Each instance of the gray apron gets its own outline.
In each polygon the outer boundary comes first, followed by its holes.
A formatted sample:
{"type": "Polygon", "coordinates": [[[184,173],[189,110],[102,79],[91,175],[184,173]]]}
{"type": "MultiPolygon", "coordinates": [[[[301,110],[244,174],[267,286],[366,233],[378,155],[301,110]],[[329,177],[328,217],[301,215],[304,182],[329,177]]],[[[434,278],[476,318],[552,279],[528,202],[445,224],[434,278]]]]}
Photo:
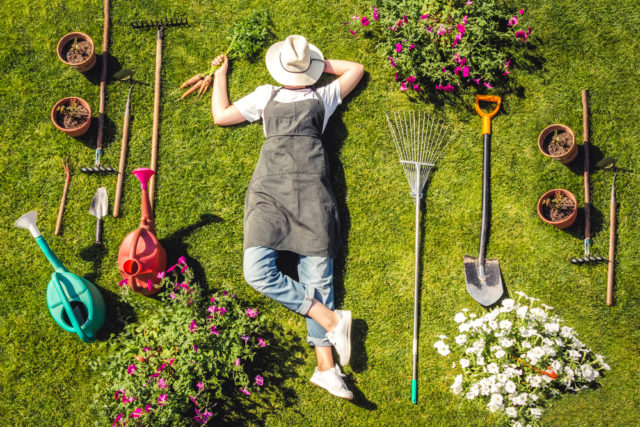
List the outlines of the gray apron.
{"type": "Polygon", "coordinates": [[[339,244],[339,220],[338,211],[328,172],[328,161],[321,139],[325,111],[323,102],[314,90],[316,98],[287,103],[278,102],[273,99],[281,88],[274,92],[265,107],[263,117],[266,139],[262,147],[258,162],[251,179],[245,200],[244,221],[244,249],[256,246],[263,246],[278,250],[290,251],[300,255],[335,257],[339,244]]]}

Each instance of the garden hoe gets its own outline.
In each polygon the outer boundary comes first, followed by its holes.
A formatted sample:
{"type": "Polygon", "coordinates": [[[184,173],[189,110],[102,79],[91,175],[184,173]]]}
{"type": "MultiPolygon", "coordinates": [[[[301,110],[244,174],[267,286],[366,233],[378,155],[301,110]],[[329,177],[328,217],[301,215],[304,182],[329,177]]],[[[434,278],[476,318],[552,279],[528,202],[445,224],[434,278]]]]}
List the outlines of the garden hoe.
{"type": "Polygon", "coordinates": [[[16,227],[29,230],[44,254],[55,270],[48,284],[46,293],[47,303],[50,313],[58,325],[68,332],[76,333],[85,342],[95,341],[98,331],[104,323],[105,317],[105,306],[103,298],[95,285],[89,281],[70,272],[64,266],[52,251],[41,234],[36,224],[37,216],[37,211],[31,211],[18,219],[15,223],[16,227]]]}
{"type": "Polygon", "coordinates": [[[99,98],[99,106],[98,129],[95,156],[94,166],[80,168],[81,172],[89,174],[112,174],[117,172],[114,168],[101,165],[101,159],[103,152],[103,142],[105,115],[105,98],[107,75],[109,39],[109,27],[110,23],[109,14],[109,0],[104,0],[104,14],[103,37],[102,63],[99,98]]]}
{"type": "Polygon", "coordinates": [[[417,382],[418,358],[419,313],[419,292],[420,276],[419,272],[420,250],[420,201],[429,175],[448,144],[456,136],[450,134],[449,127],[444,122],[424,113],[409,112],[401,113],[396,112],[386,116],[387,120],[396,149],[411,190],[415,205],[415,244],[414,295],[413,355],[413,367],[411,389],[411,400],[413,404],[417,404],[418,391],[417,382]]]}
{"type": "Polygon", "coordinates": [[[490,154],[491,132],[491,119],[498,113],[501,103],[500,96],[476,95],[475,109],[482,119],[483,149],[483,174],[482,197],[482,217],[479,250],[479,254],[477,258],[465,255],[464,260],[466,287],[470,295],[483,306],[489,306],[497,302],[502,296],[504,291],[499,263],[497,259],[485,259],[490,212],[490,154]],[[496,103],[495,109],[489,113],[484,112],[479,105],[479,101],[496,103]]]}
{"type": "MultiPolygon", "coordinates": [[[[187,19],[163,19],[155,21],[142,21],[130,23],[133,29],[140,29],[157,28],[156,57],[155,76],[154,99],[153,121],[152,136],[152,144],[151,163],[150,167],[155,173],[157,164],[158,141],[159,127],[160,103],[161,77],[162,59],[162,47],[165,27],[188,25],[187,19]]],[[[149,197],[152,209],[153,209],[155,178],[152,176],[149,183],[149,197]]]]}

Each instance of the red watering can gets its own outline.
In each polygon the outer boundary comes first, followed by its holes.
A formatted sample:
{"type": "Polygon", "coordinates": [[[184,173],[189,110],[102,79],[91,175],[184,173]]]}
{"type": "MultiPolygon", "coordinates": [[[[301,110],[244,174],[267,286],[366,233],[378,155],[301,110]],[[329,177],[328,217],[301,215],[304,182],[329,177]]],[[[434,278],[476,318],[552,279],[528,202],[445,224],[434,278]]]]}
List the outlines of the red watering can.
{"type": "Polygon", "coordinates": [[[159,272],[166,271],[166,253],[155,234],[155,227],[153,222],[147,188],[147,183],[154,173],[153,169],[139,168],[132,172],[140,182],[142,191],[141,198],[141,219],[140,226],[125,237],[120,247],[118,255],[118,267],[123,278],[127,280],[127,284],[135,291],[145,295],[151,295],[159,292],[160,288],[154,286],[162,280],[157,277],[159,272]]]}

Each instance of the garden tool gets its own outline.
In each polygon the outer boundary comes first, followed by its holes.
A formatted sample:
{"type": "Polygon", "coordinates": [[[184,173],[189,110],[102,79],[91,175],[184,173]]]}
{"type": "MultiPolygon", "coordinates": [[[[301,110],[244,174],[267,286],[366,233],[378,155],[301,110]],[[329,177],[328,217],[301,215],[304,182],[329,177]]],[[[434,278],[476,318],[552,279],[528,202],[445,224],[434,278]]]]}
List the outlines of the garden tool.
{"type": "MultiPolygon", "coordinates": [[[[187,19],[160,19],[162,20],[142,21],[131,23],[132,28],[139,29],[157,28],[156,58],[155,77],[154,100],[152,138],[151,169],[156,172],[157,160],[159,125],[160,103],[161,76],[162,58],[162,47],[165,27],[188,25],[187,19]]],[[[153,209],[153,205],[155,180],[152,175],[149,185],[150,208],[153,209]]]]}
{"type": "Polygon", "coordinates": [[[36,224],[37,216],[37,211],[31,211],[18,219],[15,223],[16,227],[29,230],[44,254],[55,270],[47,287],[47,305],[52,316],[58,325],[68,332],[76,333],[85,342],[95,341],[97,333],[104,323],[105,317],[105,306],[103,298],[95,285],[87,280],[70,272],[64,266],[52,251],[41,234],[36,224]]]}
{"type": "Polygon", "coordinates": [[[109,0],[104,0],[104,14],[103,37],[102,66],[100,83],[99,102],[98,129],[95,156],[94,166],[90,167],[81,167],[80,171],[84,173],[93,174],[105,174],[116,173],[116,170],[111,167],[101,165],[101,159],[103,152],[103,143],[105,112],[105,94],[106,90],[109,40],[109,27],[110,23],[109,14],[109,0]]]}
{"type": "Polygon", "coordinates": [[[424,112],[407,112],[385,114],[398,155],[410,187],[415,206],[415,251],[414,292],[413,356],[413,367],[411,389],[411,400],[413,404],[417,404],[418,331],[419,325],[419,293],[420,277],[419,272],[420,250],[420,201],[422,197],[422,193],[431,171],[449,143],[456,136],[449,133],[449,126],[424,112]]]}
{"type": "Polygon", "coordinates": [[[475,104],[475,109],[482,119],[483,151],[483,174],[482,197],[482,217],[479,250],[479,254],[477,258],[465,255],[464,260],[466,288],[470,295],[483,306],[489,306],[497,302],[502,296],[504,291],[499,263],[497,259],[485,259],[490,212],[490,154],[491,132],[491,119],[498,113],[501,103],[500,96],[476,95],[475,104]],[[480,101],[497,104],[495,108],[491,113],[484,112],[479,105],[480,101]]]}
{"type": "Polygon", "coordinates": [[[59,209],[54,235],[60,235],[61,229],[62,220],[65,206],[70,180],[70,173],[68,161],[67,159],[63,159],[62,164],[66,175],[64,187],[59,209]]]}
{"type": "Polygon", "coordinates": [[[91,203],[89,211],[91,214],[97,218],[96,225],[96,244],[102,244],[103,218],[106,216],[108,208],[108,197],[107,192],[105,187],[99,187],[94,196],[91,203]]]}
{"type": "Polygon", "coordinates": [[[157,276],[159,272],[164,272],[166,267],[166,253],[156,236],[147,187],[147,183],[154,173],[152,169],[140,168],[132,172],[140,182],[142,191],[141,198],[141,219],[140,226],[125,237],[119,249],[118,256],[118,268],[123,278],[127,280],[127,284],[135,291],[145,295],[156,294],[161,289],[153,286],[161,281],[157,276]]]}
{"type": "Polygon", "coordinates": [[[118,175],[115,194],[113,212],[113,217],[118,217],[120,212],[120,204],[124,178],[129,131],[130,117],[130,107],[132,90],[135,83],[131,77],[132,75],[130,70],[121,70],[124,71],[128,71],[128,73],[123,73],[123,78],[120,80],[130,80],[131,82],[126,102],[122,132],[122,136],[120,157],[118,175]]]}

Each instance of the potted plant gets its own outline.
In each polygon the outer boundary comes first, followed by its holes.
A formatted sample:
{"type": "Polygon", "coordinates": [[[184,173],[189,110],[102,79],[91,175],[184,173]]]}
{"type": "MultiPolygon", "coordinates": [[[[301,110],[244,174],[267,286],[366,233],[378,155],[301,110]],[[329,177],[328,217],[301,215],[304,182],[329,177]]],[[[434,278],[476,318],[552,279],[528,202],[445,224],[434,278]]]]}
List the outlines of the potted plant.
{"type": "Polygon", "coordinates": [[[90,126],[91,116],[91,110],[89,105],[84,99],[77,97],[66,97],[57,102],[54,106],[51,113],[51,120],[56,127],[72,137],[76,137],[84,135],[88,130],[90,126]]]}
{"type": "Polygon", "coordinates": [[[62,62],[83,73],[89,71],[96,64],[96,56],[94,44],[91,38],[86,34],[79,32],[73,32],[67,34],[60,39],[57,45],[57,53],[59,58],[62,62]]]}
{"type": "Polygon", "coordinates": [[[543,129],[538,138],[538,146],[542,154],[557,160],[564,164],[567,164],[576,158],[578,151],[577,147],[572,129],[565,125],[561,124],[553,124],[543,129]]]}
{"type": "Polygon", "coordinates": [[[577,202],[575,196],[567,190],[563,189],[554,189],[543,194],[540,198],[537,205],[537,211],[540,217],[543,221],[560,229],[564,229],[569,227],[574,223],[577,216],[577,202]]]}

